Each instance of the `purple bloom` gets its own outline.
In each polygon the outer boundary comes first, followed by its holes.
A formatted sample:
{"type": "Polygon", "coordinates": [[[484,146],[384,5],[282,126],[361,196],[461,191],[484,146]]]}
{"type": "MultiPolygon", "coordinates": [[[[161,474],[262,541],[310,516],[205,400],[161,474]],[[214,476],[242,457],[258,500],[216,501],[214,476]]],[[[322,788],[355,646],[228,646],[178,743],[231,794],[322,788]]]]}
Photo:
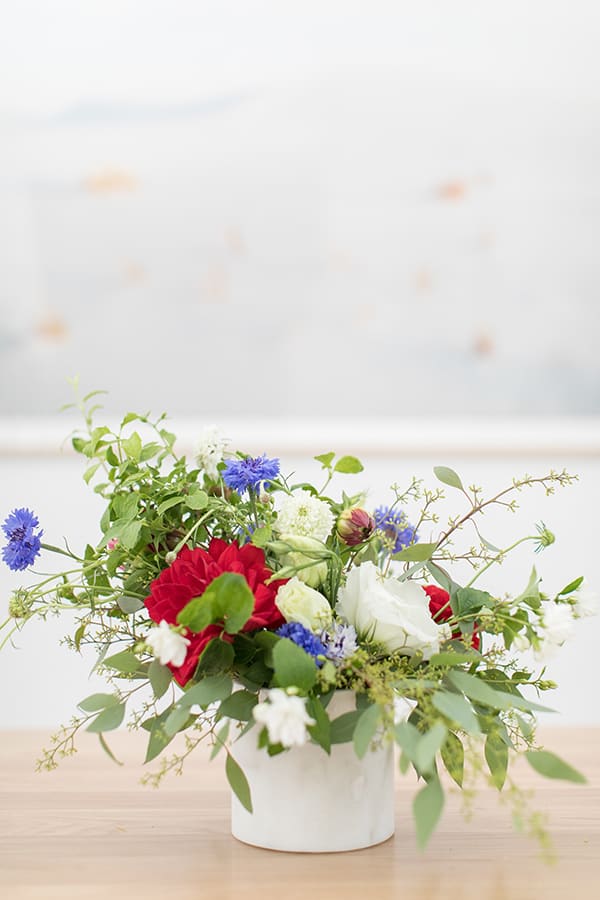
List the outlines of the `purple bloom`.
{"type": "Polygon", "coordinates": [[[384,534],[387,543],[393,553],[397,553],[411,544],[417,542],[419,538],[414,527],[408,521],[402,510],[394,510],[387,506],[381,506],[375,510],[374,516],[376,529],[384,534]]]}
{"type": "MultiPolygon", "coordinates": [[[[305,652],[314,657],[325,656],[326,649],[321,640],[308,629],[299,623],[293,622],[282,625],[276,632],[277,636],[288,638],[303,649],[305,652]]],[[[321,668],[323,661],[315,658],[316,665],[321,668]]]]}
{"type": "Polygon", "coordinates": [[[43,533],[41,530],[36,534],[34,530],[39,527],[39,521],[32,511],[26,508],[20,508],[12,511],[2,525],[2,529],[9,541],[2,550],[3,561],[14,571],[24,570],[31,566],[41,550],[41,537],[43,533]]]}
{"type": "Polygon", "coordinates": [[[249,490],[257,492],[262,483],[267,488],[271,480],[279,474],[280,464],[278,459],[268,459],[264,453],[262,456],[254,458],[248,456],[242,459],[231,459],[226,462],[223,474],[223,479],[226,485],[241,494],[249,490]]]}
{"type": "Polygon", "coordinates": [[[327,658],[335,662],[340,662],[354,654],[358,648],[356,629],[351,625],[340,622],[336,622],[328,629],[326,629],[321,633],[320,638],[324,645],[327,658]]]}

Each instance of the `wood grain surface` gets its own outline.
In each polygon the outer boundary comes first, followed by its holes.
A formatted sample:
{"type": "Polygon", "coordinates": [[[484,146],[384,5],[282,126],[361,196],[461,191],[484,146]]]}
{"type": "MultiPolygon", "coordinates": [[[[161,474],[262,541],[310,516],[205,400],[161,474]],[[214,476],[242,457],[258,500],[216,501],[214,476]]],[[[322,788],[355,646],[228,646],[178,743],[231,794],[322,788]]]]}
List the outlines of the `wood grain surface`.
{"type": "Polygon", "coordinates": [[[5,900],[82,900],[102,898],[113,900],[187,900],[233,898],[310,898],[444,900],[504,900],[596,900],[600,895],[600,729],[562,729],[541,731],[543,742],[585,772],[590,784],[581,786],[543,780],[523,764],[518,771],[519,783],[536,791],[534,806],[547,813],[558,860],[552,866],[541,861],[536,843],[513,831],[510,814],[493,790],[483,789],[475,799],[472,820],[464,821],[458,791],[449,794],[442,822],[424,855],[416,849],[411,818],[412,779],[397,778],[397,829],[395,837],[378,847],[349,853],[311,855],[276,853],[239,844],[229,834],[229,797],[221,759],[210,764],[202,751],[191,759],[182,777],[168,777],[159,790],[140,786],[141,735],[124,732],[113,735],[112,744],[126,764],[120,768],[109,761],[92,735],[82,736],[79,752],[51,773],[35,773],[34,763],[48,736],[37,732],[0,732],[0,899],[5,900]]]}

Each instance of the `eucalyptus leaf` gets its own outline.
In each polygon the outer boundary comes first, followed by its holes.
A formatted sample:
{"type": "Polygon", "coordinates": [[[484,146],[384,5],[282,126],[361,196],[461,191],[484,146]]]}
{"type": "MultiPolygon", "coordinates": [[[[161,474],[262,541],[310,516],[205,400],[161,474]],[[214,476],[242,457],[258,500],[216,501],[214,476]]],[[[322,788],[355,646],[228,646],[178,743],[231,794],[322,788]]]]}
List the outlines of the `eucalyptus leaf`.
{"type": "Polygon", "coordinates": [[[106,708],[87,726],[86,731],[95,733],[113,730],[119,727],[123,720],[126,708],[125,703],[117,703],[106,708]]]}
{"type": "Polygon", "coordinates": [[[507,745],[496,731],[492,731],[487,736],[484,749],[485,756],[490,772],[494,786],[499,790],[503,788],[507,772],[509,749],[507,745]]]}
{"type": "Polygon", "coordinates": [[[525,753],[527,760],[533,769],[543,776],[549,778],[569,781],[575,783],[587,783],[585,776],[554,754],[545,750],[530,750],[525,753]]]}
{"type": "Polygon", "coordinates": [[[288,638],[281,638],[273,648],[273,663],[277,685],[281,687],[295,687],[304,692],[308,692],[315,682],[317,675],[317,669],[314,659],[288,638]]]}
{"type": "Polygon", "coordinates": [[[393,554],[392,559],[398,561],[421,562],[425,562],[429,560],[437,548],[437,543],[416,543],[398,552],[393,554]]]}
{"type": "Polygon", "coordinates": [[[436,466],[433,470],[435,475],[439,481],[449,486],[462,490],[464,490],[462,482],[457,473],[451,468],[444,466],[436,466]]]}
{"type": "Polygon", "coordinates": [[[460,694],[438,691],[432,697],[432,702],[436,709],[467,732],[476,734],[480,732],[480,727],[477,718],[473,709],[469,702],[460,694]]]}
{"type": "Polygon", "coordinates": [[[415,797],[413,804],[413,813],[416,827],[417,841],[420,848],[424,849],[440,818],[444,804],[444,793],[439,779],[435,777],[430,780],[415,797]]]}
{"type": "Polygon", "coordinates": [[[362,759],[366,754],[381,722],[382,717],[381,708],[376,704],[371,704],[363,710],[356,724],[353,736],[354,749],[358,758],[362,759]]]}
{"type": "Polygon", "coordinates": [[[250,788],[247,779],[239,765],[230,753],[228,753],[225,768],[228,781],[234,793],[241,804],[248,812],[252,813],[253,811],[250,788]]]}
{"type": "Polygon", "coordinates": [[[444,743],[441,748],[441,754],[442,760],[447,771],[460,788],[462,787],[464,774],[464,748],[460,739],[452,732],[448,732],[444,743]]]}

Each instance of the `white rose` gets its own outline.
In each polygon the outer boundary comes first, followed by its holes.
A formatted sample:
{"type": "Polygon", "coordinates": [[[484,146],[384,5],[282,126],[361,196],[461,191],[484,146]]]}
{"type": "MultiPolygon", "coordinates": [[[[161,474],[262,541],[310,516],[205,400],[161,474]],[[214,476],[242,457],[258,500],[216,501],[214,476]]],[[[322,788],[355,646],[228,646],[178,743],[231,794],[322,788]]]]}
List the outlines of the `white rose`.
{"type": "Polygon", "coordinates": [[[355,627],[359,636],[382,643],[389,652],[400,651],[411,657],[420,650],[426,660],[439,650],[440,641],[445,639],[447,629],[435,623],[429,611],[429,600],[422,587],[411,581],[400,582],[393,578],[384,578],[372,562],[366,562],[350,571],[345,585],[340,589],[336,609],[337,613],[355,627]]]}
{"type": "Polygon", "coordinates": [[[282,689],[275,688],[267,691],[267,700],[256,705],[253,709],[253,715],[256,722],[266,727],[270,743],[275,744],[279,743],[285,747],[290,747],[305,744],[308,738],[307,726],[314,725],[315,721],[307,714],[305,698],[289,695],[282,689]]]}
{"type": "Polygon", "coordinates": [[[165,665],[169,663],[177,667],[182,665],[185,659],[190,641],[174,630],[170,626],[165,620],[162,620],[158,626],[150,630],[144,641],[151,647],[155,657],[161,664],[165,665]]]}
{"type": "Polygon", "coordinates": [[[321,593],[304,583],[297,577],[293,577],[285,584],[280,587],[275,598],[275,603],[287,622],[296,622],[301,624],[306,628],[315,632],[321,630],[332,621],[332,610],[326,599],[321,593]]]}

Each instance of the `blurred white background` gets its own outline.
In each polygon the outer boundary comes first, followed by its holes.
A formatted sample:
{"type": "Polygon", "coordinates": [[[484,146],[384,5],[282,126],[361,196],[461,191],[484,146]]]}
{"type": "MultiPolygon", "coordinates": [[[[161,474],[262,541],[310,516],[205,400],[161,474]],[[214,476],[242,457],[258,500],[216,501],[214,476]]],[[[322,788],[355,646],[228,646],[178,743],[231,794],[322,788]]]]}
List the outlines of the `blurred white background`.
{"type": "MultiPolygon", "coordinates": [[[[542,517],[560,538],[538,562],[551,590],[583,572],[600,587],[594,570],[600,490],[600,388],[597,237],[600,223],[600,8],[593,0],[371,1],[145,0],[23,0],[5,5],[0,40],[0,515],[22,504],[36,508],[49,540],[97,535],[98,501],[80,481],[80,463],[58,450],[71,425],[55,413],[71,397],[65,378],[79,372],[84,389],[108,388],[107,412],[166,409],[184,420],[189,442],[207,421],[224,421],[237,444],[283,457],[283,466],[311,474],[309,456],[328,449],[363,453],[374,503],[385,501],[389,482],[430,473],[434,463],[454,465],[470,480],[494,487],[513,475],[567,466],[581,474],[581,484],[553,499],[528,494],[522,520],[524,533],[542,517]]],[[[65,626],[33,627],[0,655],[1,726],[51,725],[69,716],[88,664],[55,645],[65,626]]],[[[600,721],[600,708],[592,688],[600,621],[580,626],[577,639],[548,673],[563,684],[556,700],[562,723],[600,721]]],[[[503,591],[521,589],[533,560],[525,554],[501,569],[503,591]]],[[[0,619],[17,577],[3,570],[0,579],[0,619]]],[[[490,519],[492,542],[514,524],[490,519]]]]}

